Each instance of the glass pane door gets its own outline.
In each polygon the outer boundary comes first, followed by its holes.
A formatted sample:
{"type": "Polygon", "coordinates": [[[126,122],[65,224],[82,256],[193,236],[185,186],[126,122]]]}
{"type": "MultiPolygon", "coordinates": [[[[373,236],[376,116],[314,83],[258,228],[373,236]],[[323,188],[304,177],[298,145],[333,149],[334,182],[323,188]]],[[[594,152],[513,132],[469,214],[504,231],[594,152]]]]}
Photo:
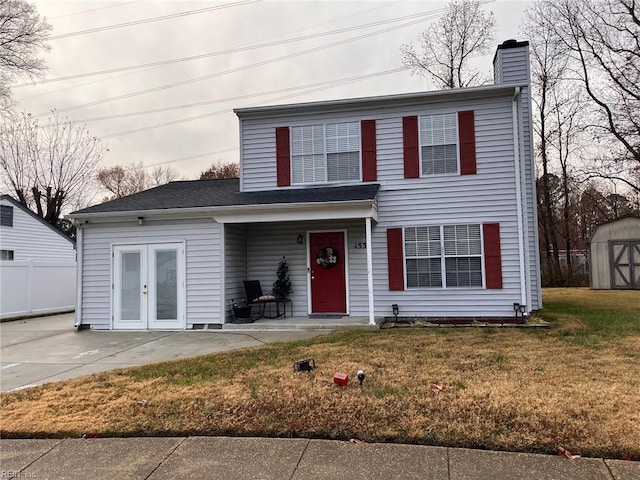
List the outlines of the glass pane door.
{"type": "Polygon", "coordinates": [[[146,295],[147,288],[146,281],[146,246],[115,246],[114,251],[114,306],[113,313],[114,329],[146,329],[146,308],[147,304],[146,295]]]}
{"type": "Polygon", "coordinates": [[[149,298],[149,328],[184,328],[183,298],[184,294],[184,259],[183,254],[184,248],[183,244],[158,244],[149,246],[149,257],[150,261],[149,270],[150,293],[149,298]]]}

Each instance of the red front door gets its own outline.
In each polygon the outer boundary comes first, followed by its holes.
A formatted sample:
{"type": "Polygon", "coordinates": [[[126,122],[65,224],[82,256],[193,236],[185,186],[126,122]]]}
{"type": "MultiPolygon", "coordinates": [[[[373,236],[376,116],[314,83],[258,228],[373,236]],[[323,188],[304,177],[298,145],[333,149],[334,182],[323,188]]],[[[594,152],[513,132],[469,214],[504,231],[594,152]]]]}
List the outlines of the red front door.
{"type": "Polygon", "coordinates": [[[346,313],[346,292],[344,232],[324,232],[310,234],[311,292],[312,313],[346,313]]]}

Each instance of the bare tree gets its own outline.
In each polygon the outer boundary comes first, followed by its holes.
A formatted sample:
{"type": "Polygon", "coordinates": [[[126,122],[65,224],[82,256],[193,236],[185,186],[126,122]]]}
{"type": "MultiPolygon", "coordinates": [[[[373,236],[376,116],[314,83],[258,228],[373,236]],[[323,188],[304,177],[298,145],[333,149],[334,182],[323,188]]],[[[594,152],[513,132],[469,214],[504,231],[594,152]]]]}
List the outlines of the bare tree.
{"type": "MultiPolygon", "coordinates": [[[[546,21],[553,26],[556,39],[564,44],[571,57],[573,70],[583,87],[595,118],[592,128],[594,134],[610,152],[609,160],[623,166],[620,170],[627,172],[640,165],[640,71],[640,4],[635,0],[551,0],[546,21]]],[[[619,179],[635,190],[640,192],[640,185],[627,175],[621,175],[619,179]]]]}
{"type": "Polygon", "coordinates": [[[138,163],[104,168],[99,170],[96,175],[96,179],[100,187],[112,194],[104,198],[105,201],[126,196],[180,179],[179,172],[171,167],[156,167],[149,173],[142,163],[138,163]]]}
{"type": "Polygon", "coordinates": [[[29,114],[12,112],[3,115],[0,133],[0,177],[4,188],[14,194],[19,201],[53,225],[58,225],[61,213],[67,208],[77,208],[83,206],[88,202],[94,175],[101,160],[108,150],[104,147],[99,139],[91,135],[84,125],[77,125],[72,121],[60,118],[55,110],[45,126],[41,126],[29,114]]]}
{"type": "Polygon", "coordinates": [[[471,57],[488,54],[493,46],[496,26],[493,14],[484,12],[479,0],[452,0],[447,6],[443,17],[432,27],[422,33],[420,39],[420,53],[416,51],[411,43],[401,45],[401,57],[403,64],[415,73],[426,76],[435,83],[437,88],[452,88],[479,85],[487,81],[479,72],[468,65],[471,57]]]}
{"type": "Polygon", "coordinates": [[[9,102],[10,93],[8,85],[18,77],[37,78],[45,72],[46,66],[43,59],[39,56],[42,51],[46,51],[49,47],[45,43],[51,32],[51,28],[44,18],[40,17],[35,7],[24,0],[0,0],[0,106],[6,109],[9,102]]]}
{"type": "Polygon", "coordinates": [[[239,178],[239,164],[233,163],[219,163],[213,165],[208,169],[202,172],[200,176],[200,180],[212,179],[239,178]]]}
{"type": "Polygon", "coordinates": [[[528,9],[521,30],[526,37],[532,39],[530,53],[534,114],[534,134],[536,138],[536,152],[542,168],[542,173],[538,181],[538,195],[540,230],[546,262],[550,272],[547,276],[551,278],[551,283],[556,284],[561,276],[557,228],[558,224],[554,215],[556,207],[552,190],[551,179],[557,178],[551,174],[550,133],[549,119],[553,118],[552,111],[552,93],[559,85],[567,68],[566,47],[555,38],[553,28],[547,21],[549,5],[541,0],[528,9]]]}

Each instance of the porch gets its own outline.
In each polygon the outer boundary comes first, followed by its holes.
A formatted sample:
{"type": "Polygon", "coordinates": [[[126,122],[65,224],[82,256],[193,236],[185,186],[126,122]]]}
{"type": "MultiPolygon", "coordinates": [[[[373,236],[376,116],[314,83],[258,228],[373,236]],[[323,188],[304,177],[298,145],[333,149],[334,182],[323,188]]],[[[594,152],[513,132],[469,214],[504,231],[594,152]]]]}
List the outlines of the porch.
{"type": "Polygon", "coordinates": [[[376,319],[376,325],[369,325],[369,316],[361,316],[333,315],[328,317],[312,316],[293,316],[281,317],[276,319],[262,318],[250,323],[226,323],[222,326],[222,330],[227,332],[240,331],[285,331],[308,330],[317,330],[330,331],[342,329],[379,329],[379,323],[380,319],[376,319]]]}

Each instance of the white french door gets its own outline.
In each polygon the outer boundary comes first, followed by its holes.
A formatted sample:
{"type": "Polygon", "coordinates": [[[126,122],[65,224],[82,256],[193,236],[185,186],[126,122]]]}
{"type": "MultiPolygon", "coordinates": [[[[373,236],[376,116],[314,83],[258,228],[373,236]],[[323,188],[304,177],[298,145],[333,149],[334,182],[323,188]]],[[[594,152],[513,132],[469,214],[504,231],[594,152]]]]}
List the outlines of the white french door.
{"type": "Polygon", "coordinates": [[[183,243],[166,243],[164,244],[129,245],[118,245],[113,247],[113,329],[184,329],[186,325],[185,318],[185,267],[183,243]]]}

